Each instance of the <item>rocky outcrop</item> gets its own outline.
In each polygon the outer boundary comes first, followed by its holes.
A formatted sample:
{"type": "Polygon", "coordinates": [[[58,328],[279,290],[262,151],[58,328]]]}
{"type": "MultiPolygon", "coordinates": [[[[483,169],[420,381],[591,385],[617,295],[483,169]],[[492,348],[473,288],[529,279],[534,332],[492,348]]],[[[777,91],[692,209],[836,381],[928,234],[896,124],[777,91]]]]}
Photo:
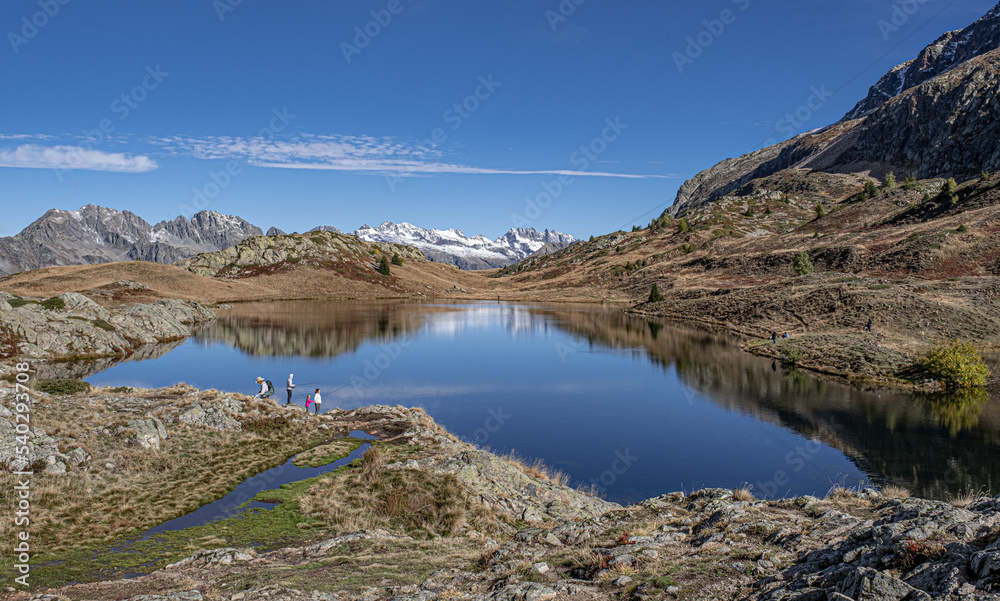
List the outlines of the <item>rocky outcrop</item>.
{"type": "Polygon", "coordinates": [[[675,216],[728,195],[753,181],[789,169],[802,169],[833,173],[870,172],[875,178],[893,170],[899,177],[909,173],[920,179],[944,177],[967,178],[1000,168],[1000,153],[992,142],[1000,131],[1000,49],[1000,5],[964,31],[948,33],[925,49],[918,58],[897,67],[880,80],[865,99],[840,122],[736,158],[724,160],[683,183],[669,212],[675,216]]]}
{"type": "Polygon", "coordinates": [[[202,276],[209,277],[237,278],[272,273],[299,265],[320,268],[345,270],[355,265],[368,265],[371,269],[377,254],[384,254],[391,258],[395,254],[399,254],[404,260],[419,261],[427,260],[420,251],[412,247],[387,243],[366,243],[355,237],[327,232],[312,232],[304,235],[270,236],[257,236],[251,237],[236,245],[217,252],[202,254],[177,262],[177,266],[202,276]]]}
{"type": "Polygon", "coordinates": [[[0,300],[0,325],[7,330],[16,342],[14,353],[36,358],[79,358],[118,357],[131,355],[138,347],[188,337],[197,325],[213,320],[216,312],[191,301],[162,300],[152,304],[136,304],[110,311],[98,305],[87,297],[77,293],[67,293],[60,296],[62,307],[51,304],[49,309],[37,302],[29,302],[14,309],[7,301],[0,300]]]}
{"type": "MultiPolygon", "coordinates": [[[[869,91],[868,95],[844,116],[844,120],[850,120],[865,116],[902,92],[935,77],[961,63],[997,48],[1000,44],[1000,4],[973,24],[964,29],[946,33],[923,49],[916,58],[896,66],[880,79],[869,91]]],[[[902,10],[903,4],[895,5],[893,10],[902,10]]]]}
{"type": "Polygon", "coordinates": [[[95,264],[119,261],[142,260],[171,263],[198,253],[226,248],[250,236],[263,234],[262,230],[238,217],[222,215],[214,211],[204,211],[194,214],[190,219],[181,216],[152,226],[134,213],[87,204],[76,211],[50,210],[16,235],[0,239],[0,275],[59,265],[95,264]]]}
{"type": "Polygon", "coordinates": [[[205,403],[196,402],[184,410],[177,416],[177,420],[191,426],[207,428],[222,431],[237,431],[242,430],[242,423],[232,416],[243,412],[243,403],[230,397],[226,397],[217,402],[205,403]]]}

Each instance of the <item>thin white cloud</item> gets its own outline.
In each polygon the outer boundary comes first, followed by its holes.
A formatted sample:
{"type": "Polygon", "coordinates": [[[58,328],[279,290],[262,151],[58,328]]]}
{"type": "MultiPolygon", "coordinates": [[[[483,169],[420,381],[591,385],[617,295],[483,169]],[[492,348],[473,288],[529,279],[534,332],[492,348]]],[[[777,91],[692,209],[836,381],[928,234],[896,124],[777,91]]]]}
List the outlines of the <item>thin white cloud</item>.
{"type": "Polygon", "coordinates": [[[125,173],[140,173],[155,170],[158,166],[151,158],[141,155],[135,156],[123,153],[111,153],[75,146],[53,146],[49,147],[32,144],[25,144],[12,149],[0,149],[0,167],[103,171],[125,173]]]}
{"type": "Polygon", "coordinates": [[[0,140],[54,140],[59,139],[55,136],[44,134],[6,134],[0,133],[0,140]]]}
{"type": "Polygon", "coordinates": [[[227,137],[196,138],[177,136],[154,138],[149,141],[171,153],[205,159],[246,161],[250,165],[267,168],[337,171],[402,177],[441,174],[548,175],[620,178],[631,179],[672,178],[676,175],[650,175],[571,170],[521,170],[477,167],[441,161],[441,152],[433,148],[405,144],[391,139],[366,136],[326,135],[302,135],[297,140],[283,141],[227,137]]]}

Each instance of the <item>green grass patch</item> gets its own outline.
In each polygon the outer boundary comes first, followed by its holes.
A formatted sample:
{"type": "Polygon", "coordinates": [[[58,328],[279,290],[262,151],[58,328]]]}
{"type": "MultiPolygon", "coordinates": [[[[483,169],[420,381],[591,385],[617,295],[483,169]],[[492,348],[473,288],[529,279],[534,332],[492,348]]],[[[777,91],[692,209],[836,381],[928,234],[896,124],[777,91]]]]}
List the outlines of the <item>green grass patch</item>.
{"type": "Polygon", "coordinates": [[[55,395],[70,395],[89,391],[92,387],[89,383],[81,380],[69,379],[49,379],[37,381],[34,388],[40,392],[55,395]]]}

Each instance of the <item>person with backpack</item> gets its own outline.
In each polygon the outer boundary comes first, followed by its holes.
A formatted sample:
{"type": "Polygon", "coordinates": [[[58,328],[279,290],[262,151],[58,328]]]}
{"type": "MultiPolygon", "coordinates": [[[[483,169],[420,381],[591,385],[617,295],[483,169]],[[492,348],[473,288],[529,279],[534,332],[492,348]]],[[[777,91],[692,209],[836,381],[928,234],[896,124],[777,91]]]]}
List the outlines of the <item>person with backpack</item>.
{"type": "Polygon", "coordinates": [[[261,386],[259,393],[255,396],[258,398],[265,399],[270,397],[274,393],[274,389],[273,385],[269,380],[265,380],[261,377],[258,376],[254,381],[261,386]]]}

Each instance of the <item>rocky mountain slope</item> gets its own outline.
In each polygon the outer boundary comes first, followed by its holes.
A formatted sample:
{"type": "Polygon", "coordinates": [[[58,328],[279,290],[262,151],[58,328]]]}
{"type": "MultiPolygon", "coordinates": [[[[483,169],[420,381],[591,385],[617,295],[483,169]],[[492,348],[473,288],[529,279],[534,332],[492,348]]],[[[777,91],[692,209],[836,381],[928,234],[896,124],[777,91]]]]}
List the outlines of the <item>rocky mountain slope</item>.
{"type": "Polygon", "coordinates": [[[49,266],[104,263],[120,261],[139,260],[171,263],[198,253],[219,250],[233,245],[249,236],[263,234],[262,230],[238,217],[223,215],[214,211],[201,211],[189,219],[182,216],[152,225],[133,213],[89,204],[76,211],[50,210],[18,234],[0,239],[0,275],[21,272],[49,266]]]}
{"type": "Polygon", "coordinates": [[[396,224],[387,220],[377,228],[365,225],[352,232],[362,240],[403,244],[419,248],[429,258],[435,261],[455,265],[462,269],[487,269],[506,266],[545,249],[550,252],[568,246],[577,240],[570,235],[548,230],[539,232],[533,228],[513,228],[495,240],[491,240],[482,235],[468,237],[459,229],[442,230],[421,228],[408,223],[396,224]]]}
{"type": "Polygon", "coordinates": [[[918,178],[951,177],[965,179],[1000,168],[1000,153],[993,142],[1000,131],[1000,18],[1000,5],[965,30],[947,33],[922,51],[918,57],[895,68],[878,82],[861,102],[841,122],[736,158],[728,159],[698,174],[682,185],[669,212],[676,217],[698,206],[734,194],[752,181],[794,168],[830,173],[869,173],[876,178],[891,171],[901,178],[909,173],[918,178]]]}

